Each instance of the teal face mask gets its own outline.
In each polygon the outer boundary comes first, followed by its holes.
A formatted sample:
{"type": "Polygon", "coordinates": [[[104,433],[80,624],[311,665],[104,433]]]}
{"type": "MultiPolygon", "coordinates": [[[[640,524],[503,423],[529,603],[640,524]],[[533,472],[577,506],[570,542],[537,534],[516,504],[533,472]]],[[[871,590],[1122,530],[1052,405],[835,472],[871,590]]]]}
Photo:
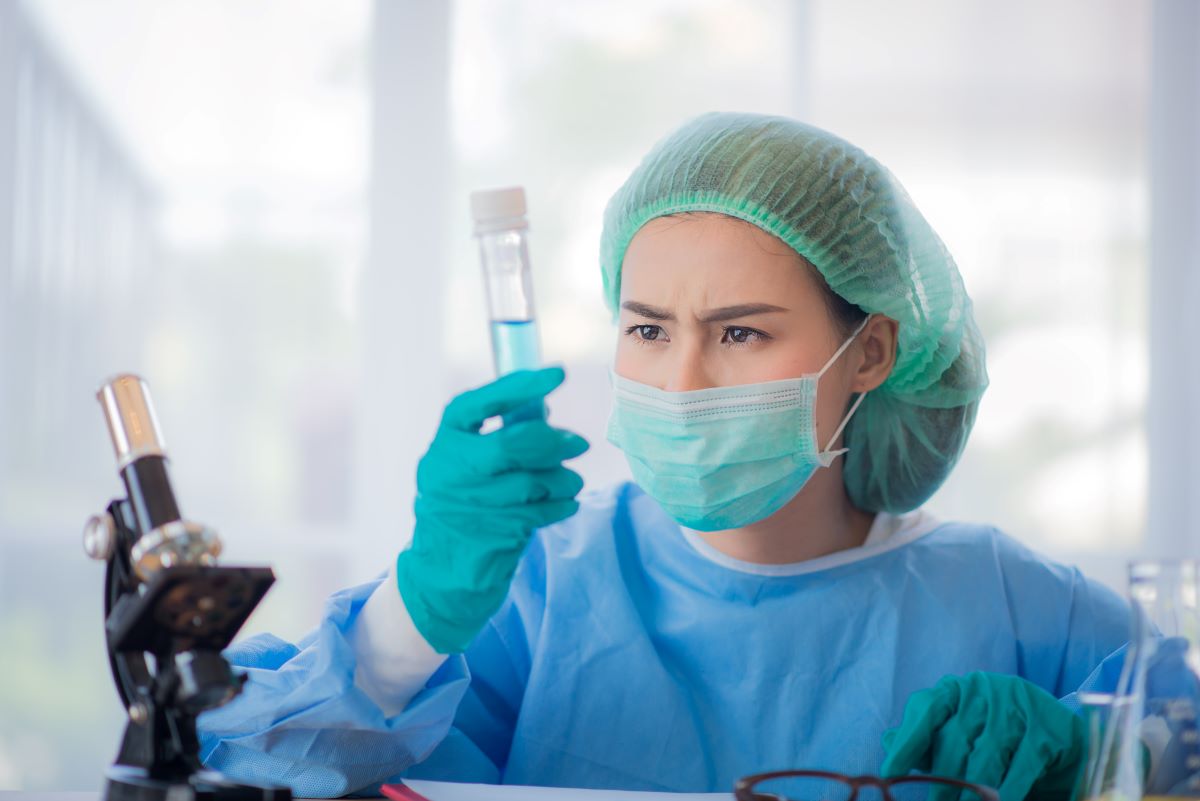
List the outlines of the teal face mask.
{"type": "Polygon", "coordinates": [[[822,451],[817,445],[815,409],[819,378],[839,359],[867,323],[866,319],[819,371],[792,379],[671,393],[612,374],[614,405],[606,437],[625,453],[636,482],[681,525],[701,531],[717,531],[744,526],[770,516],[795,496],[819,467],[826,467],[847,450],[829,451],[865,396],[861,393],[822,451]]]}

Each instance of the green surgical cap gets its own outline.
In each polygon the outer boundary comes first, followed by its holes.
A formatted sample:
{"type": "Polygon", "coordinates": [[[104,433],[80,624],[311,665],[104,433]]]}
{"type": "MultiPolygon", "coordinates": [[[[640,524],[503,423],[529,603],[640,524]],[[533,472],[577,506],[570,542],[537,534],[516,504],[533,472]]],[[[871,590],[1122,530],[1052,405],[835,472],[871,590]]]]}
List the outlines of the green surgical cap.
{"type": "Polygon", "coordinates": [[[608,203],[601,242],[601,263],[606,301],[615,315],[619,305],[622,261],[631,239],[644,224],[655,218],[681,212],[716,212],[742,219],[779,238],[816,267],[834,293],[867,312],[883,314],[899,322],[896,364],[885,384],[868,394],[846,430],[844,479],[851,500],[862,510],[899,513],[919,507],[941,486],[965,447],[987,379],[983,341],[972,315],[972,305],[952,256],[896,179],[881,164],[855,146],[823,130],[785,118],[749,114],[709,113],[690,121],[658,143],[608,203]]]}

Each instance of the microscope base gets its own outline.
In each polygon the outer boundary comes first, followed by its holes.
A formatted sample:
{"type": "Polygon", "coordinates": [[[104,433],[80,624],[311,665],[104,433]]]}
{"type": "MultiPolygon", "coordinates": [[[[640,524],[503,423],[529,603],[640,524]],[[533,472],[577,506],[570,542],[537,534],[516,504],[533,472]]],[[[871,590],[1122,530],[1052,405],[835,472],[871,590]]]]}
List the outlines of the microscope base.
{"type": "Polygon", "coordinates": [[[209,771],[202,771],[184,780],[165,780],[149,778],[143,769],[116,764],[109,770],[102,801],[292,801],[291,789],[283,787],[265,787],[236,783],[217,773],[209,771]]]}

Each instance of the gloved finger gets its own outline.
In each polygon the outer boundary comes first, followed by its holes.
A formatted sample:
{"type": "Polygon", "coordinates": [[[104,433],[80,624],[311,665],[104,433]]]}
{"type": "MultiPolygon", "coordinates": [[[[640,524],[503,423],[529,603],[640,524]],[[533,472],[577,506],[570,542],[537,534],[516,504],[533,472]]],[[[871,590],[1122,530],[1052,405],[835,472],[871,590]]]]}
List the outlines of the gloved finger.
{"type": "Polygon", "coordinates": [[[962,778],[966,781],[995,789],[998,788],[1004,777],[1013,753],[1007,746],[991,742],[981,743],[977,741],[967,761],[962,778]]]}
{"type": "Polygon", "coordinates": [[[507,426],[485,435],[449,429],[441,430],[418,466],[418,485],[423,491],[435,485],[448,487],[509,471],[551,469],[559,466],[564,460],[576,457],[590,447],[584,438],[571,432],[551,427],[544,420],[529,420],[507,426]]]}
{"type": "MultiPolygon", "coordinates": [[[[479,519],[479,507],[474,507],[475,515],[472,521],[479,538],[496,539],[495,546],[507,542],[503,547],[514,547],[518,545],[523,548],[532,530],[544,527],[572,516],[579,509],[579,502],[573,498],[564,499],[548,499],[500,509],[488,514],[484,520],[479,519]]],[[[466,509],[470,505],[462,504],[460,508],[466,509]]]]}
{"type": "Polygon", "coordinates": [[[564,499],[560,500],[549,500],[520,507],[529,511],[530,520],[534,523],[534,528],[544,527],[568,518],[575,514],[579,508],[579,501],[572,499],[564,499]]]}
{"type": "MultiPolygon", "coordinates": [[[[971,738],[961,716],[956,715],[950,717],[936,732],[933,738],[932,755],[929,771],[932,775],[963,779],[972,746],[971,738]]],[[[929,795],[930,801],[956,801],[960,795],[960,789],[946,785],[935,785],[929,795]]]]}
{"type": "Polygon", "coordinates": [[[1147,685],[1147,698],[1152,699],[1179,698],[1196,700],[1198,694],[1195,674],[1186,662],[1188,642],[1184,637],[1168,637],[1157,641],[1149,662],[1146,681],[1147,685]]]}
{"type": "MultiPolygon", "coordinates": [[[[463,564],[473,562],[466,550],[493,553],[512,553],[518,555],[525,547],[533,531],[569,517],[579,509],[579,502],[573,498],[539,501],[498,509],[485,508],[465,500],[446,500],[418,495],[415,506],[418,527],[427,533],[420,542],[414,537],[414,548],[421,547],[421,542],[440,542],[443,550],[463,549],[463,564]],[[450,540],[458,544],[453,546],[443,545],[450,540]]],[[[506,564],[510,561],[515,566],[514,560],[487,560],[506,564]]]]}
{"type": "Polygon", "coordinates": [[[516,477],[518,484],[514,489],[516,494],[508,497],[508,505],[521,505],[546,501],[574,499],[583,488],[585,480],[578,473],[568,468],[562,466],[553,469],[510,473],[495,477],[491,480],[506,478],[510,476],[516,477]]]}
{"type": "Polygon", "coordinates": [[[1044,738],[1030,736],[1024,738],[1013,755],[1003,780],[998,789],[1002,801],[1024,801],[1037,781],[1041,778],[1051,757],[1044,738]]]}
{"type": "Polygon", "coordinates": [[[881,776],[886,777],[907,776],[913,769],[929,769],[933,739],[937,731],[956,712],[959,695],[957,684],[952,681],[953,677],[946,677],[933,687],[913,693],[907,702],[901,726],[885,735],[884,743],[887,755],[881,767],[881,776]]]}
{"type": "Polygon", "coordinates": [[[566,373],[559,365],[533,370],[519,370],[505,375],[484,386],[461,393],[448,403],[443,414],[442,427],[471,432],[477,432],[486,419],[511,412],[530,402],[542,398],[562,383],[566,373]]]}
{"type": "Polygon", "coordinates": [[[437,499],[443,497],[493,510],[550,500],[572,499],[583,489],[584,481],[579,474],[565,467],[558,467],[547,470],[527,471],[511,471],[456,485],[446,489],[435,485],[424,494],[437,499]]]}
{"type": "Polygon", "coordinates": [[[542,420],[530,420],[509,425],[483,436],[472,454],[472,465],[477,473],[492,475],[511,470],[542,470],[557,467],[564,461],[578,456],[587,451],[590,446],[585,438],[572,432],[551,427],[542,420]]]}

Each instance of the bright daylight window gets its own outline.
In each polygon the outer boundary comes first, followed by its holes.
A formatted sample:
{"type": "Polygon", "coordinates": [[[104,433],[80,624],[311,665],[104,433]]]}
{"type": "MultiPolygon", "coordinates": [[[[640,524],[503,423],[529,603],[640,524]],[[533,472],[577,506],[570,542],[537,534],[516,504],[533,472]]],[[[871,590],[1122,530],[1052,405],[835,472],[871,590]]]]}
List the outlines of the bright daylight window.
{"type": "MultiPolygon", "coordinates": [[[[367,257],[369,217],[371,99],[393,89],[371,82],[372,7],[368,2],[125,0],[33,0],[10,5],[37,23],[0,55],[0,105],[6,101],[3,65],[17,58],[16,145],[19,151],[12,272],[0,269],[0,295],[11,331],[33,331],[30,341],[0,340],[0,361],[23,378],[3,389],[0,441],[0,700],[0,787],[83,788],[109,763],[122,717],[102,658],[99,567],[82,556],[76,532],[118,486],[94,391],[101,378],[117,371],[142,371],[155,394],[184,508],[228,534],[229,559],[272,564],[280,580],[249,628],[295,639],[314,624],[328,592],[367,578],[353,553],[403,542],[407,531],[358,531],[353,480],[364,327],[359,283],[367,257]],[[81,225],[100,198],[124,197],[120,223],[81,225]],[[64,589],[50,596],[35,586],[49,575],[64,589]]],[[[466,205],[470,190],[520,183],[528,188],[535,288],[545,357],[568,365],[570,379],[552,401],[556,422],[582,432],[594,445],[579,466],[595,486],[627,477],[625,460],[604,438],[614,331],[601,301],[597,249],[604,204],[652,142],[692,115],[711,110],[759,111],[800,117],[860,144],[894,171],[956,256],[983,328],[992,382],[963,462],[930,506],[944,518],[986,521],[1121,588],[1124,576],[1112,557],[1141,543],[1145,523],[1147,342],[1146,319],[1148,4],[1063,2],[795,0],[458,0],[453,7],[447,51],[452,170],[445,264],[423,265],[446,282],[440,331],[411,331],[394,347],[430,349],[448,368],[444,386],[424,387],[440,396],[491,377],[482,288],[466,205]]],[[[400,487],[393,506],[410,504],[412,488],[400,487]]],[[[363,369],[399,370],[399,358],[363,369]]]]}
{"type": "Polygon", "coordinates": [[[0,296],[8,325],[33,334],[0,338],[0,361],[23,378],[1,387],[5,420],[23,420],[0,438],[0,631],[6,657],[0,660],[0,787],[92,789],[114,755],[123,715],[105,664],[100,611],[103,567],[84,558],[79,537],[82,521],[119,492],[112,452],[94,394],[101,380],[118,371],[141,372],[150,383],[172,461],[172,474],[183,512],[219,529],[234,561],[271,562],[281,578],[251,626],[299,635],[317,619],[324,595],[354,579],[345,565],[351,388],[345,376],[353,355],[353,277],[362,259],[368,96],[365,56],[371,10],[367,2],[175,2],[39,0],[4,5],[28,24],[0,26],[0,110],[6,98],[3,67],[10,53],[17,61],[17,226],[13,246],[22,270],[7,274],[7,254],[0,256],[0,296]],[[62,590],[44,591],[50,576],[62,590]]]}

